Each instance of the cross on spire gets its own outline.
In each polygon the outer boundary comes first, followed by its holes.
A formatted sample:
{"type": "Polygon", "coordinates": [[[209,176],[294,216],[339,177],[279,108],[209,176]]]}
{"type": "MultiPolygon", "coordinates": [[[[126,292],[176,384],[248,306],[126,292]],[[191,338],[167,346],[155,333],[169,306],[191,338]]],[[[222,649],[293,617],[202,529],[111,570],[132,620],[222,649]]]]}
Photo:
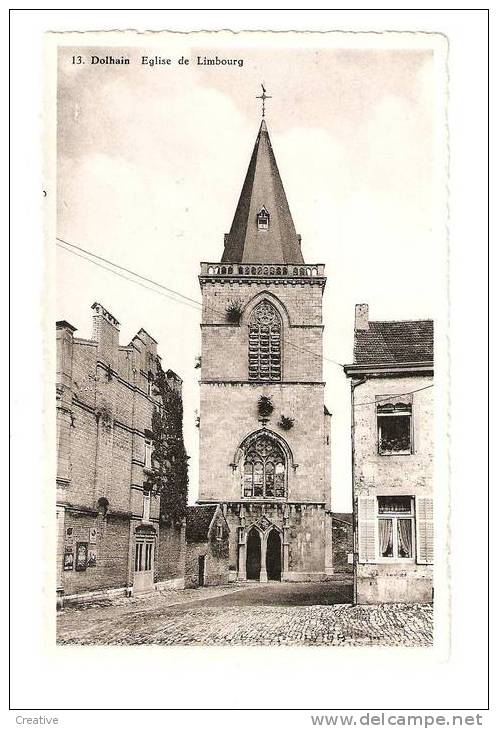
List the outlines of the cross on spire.
{"type": "Polygon", "coordinates": [[[265,100],[267,99],[271,99],[272,97],[266,94],[266,90],[264,86],[264,84],[261,84],[262,91],[261,95],[256,97],[257,99],[261,99],[262,101],[262,118],[266,117],[265,116],[265,100]]]}

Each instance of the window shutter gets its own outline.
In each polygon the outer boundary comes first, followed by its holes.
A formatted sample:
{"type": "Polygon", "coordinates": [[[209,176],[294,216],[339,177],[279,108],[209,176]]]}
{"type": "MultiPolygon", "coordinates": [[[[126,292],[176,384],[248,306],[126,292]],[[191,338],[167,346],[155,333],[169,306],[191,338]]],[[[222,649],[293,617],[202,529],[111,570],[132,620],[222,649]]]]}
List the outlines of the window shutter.
{"type": "Polygon", "coordinates": [[[415,516],[416,520],[417,542],[417,562],[420,564],[433,564],[434,539],[433,530],[433,498],[417,497],[416,502],[416,512],[415,516]]]}
{"type": "Polygon", "coordinates": [[[359,563],[376,562],[376,546],[375,542],[376,534],[376,506],[374,497],[360,497],[358,500],[358,533],[359,563]]]}

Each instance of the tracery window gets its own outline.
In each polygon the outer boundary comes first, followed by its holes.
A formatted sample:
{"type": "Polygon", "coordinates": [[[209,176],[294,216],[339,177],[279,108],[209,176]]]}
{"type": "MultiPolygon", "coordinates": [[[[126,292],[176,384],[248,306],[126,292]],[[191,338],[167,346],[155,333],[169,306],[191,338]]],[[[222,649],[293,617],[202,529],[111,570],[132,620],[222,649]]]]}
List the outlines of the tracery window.
{"type": "Polygon", "coordinates": [[[249,379],[279,381],[281,377],[281,320],[278,312],[272,304],[265,300],[256,306],[251,317],[249,327],[249,379]]]}
{"type": "Polygon", "coordinates": [[[243,468],[243,497],[281,498],[286,496],[286,460],[285,455],[280,445],[266,435],[259,435],[248,447],[245,453],[243,468]]]}

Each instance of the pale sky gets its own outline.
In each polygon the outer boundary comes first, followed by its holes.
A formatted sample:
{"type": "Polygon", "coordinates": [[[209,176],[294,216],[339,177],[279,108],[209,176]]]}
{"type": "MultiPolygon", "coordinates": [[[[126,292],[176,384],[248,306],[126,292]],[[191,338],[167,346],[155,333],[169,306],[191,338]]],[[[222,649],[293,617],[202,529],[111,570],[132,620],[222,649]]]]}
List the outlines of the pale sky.
{"type": "MultiPolygon", "coordinates": [[[[369,302],[371,320],[432,318],[441,280],[438,266],[431,264],[446,242],[435,239],[433,202],[434,74],[431,50],[400,49],[382,50],[376,41],[353,38],[350,48],[327,48],[327,37],[281,35],[274,44],[268,35],[177,35],[140,38],[141,47],[122,47],[62,48],[59,55],[58,118],[58,236],[200,301],[199,262],[220,260],[260,122],[259,85],[262,80],[273,98],[267,102],[267,125],[306,263],[325,263],[328,280],[324,297],[324,355],[345,364],[352,361],[354,303],[369,302]],[[244,66],[195,66],[196,56],[244,59],[244,66]],[[130,66],[90,64],[91,55],[129,56],[130,66]],[[141,55],[171,57],[173,65],[140,65],[141,55]],[[79,53],[87,63],[73,66],[71,58],[79,53]],[[181,55],[191,59],[190,67],[175,63],[181,55]]],[[[198,436],[195,420],[199,391],[194,361],[200,353],[200,312],[124,280],[58,248],[57,261],[57,318],[69,320],[78,329],[76,336],[91,336],[91,303],[99,300],[121,323],[121,343],[126,345],[142,326],[158,341],[164,367],[173,369],[184,381],[184,434],[190,461],[190,502],[197,496],[198,436]]],[[[325,361],[326,405],[332,413],[332,506],[335,511],[350,511],[350,385],[341,368],[325,361]]]]}

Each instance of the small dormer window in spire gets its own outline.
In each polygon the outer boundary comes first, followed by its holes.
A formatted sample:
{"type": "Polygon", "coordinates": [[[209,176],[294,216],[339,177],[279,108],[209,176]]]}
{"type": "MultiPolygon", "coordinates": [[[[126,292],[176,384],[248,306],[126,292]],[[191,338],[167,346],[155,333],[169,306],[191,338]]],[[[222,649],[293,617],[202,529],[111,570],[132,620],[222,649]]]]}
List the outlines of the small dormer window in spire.
{"type": "Polygon", "coordinates": [[[270,220],[270,216],[268,212],[264,206],[257,215],[257,224],[258,230],[268,230],[270,220]]]}

